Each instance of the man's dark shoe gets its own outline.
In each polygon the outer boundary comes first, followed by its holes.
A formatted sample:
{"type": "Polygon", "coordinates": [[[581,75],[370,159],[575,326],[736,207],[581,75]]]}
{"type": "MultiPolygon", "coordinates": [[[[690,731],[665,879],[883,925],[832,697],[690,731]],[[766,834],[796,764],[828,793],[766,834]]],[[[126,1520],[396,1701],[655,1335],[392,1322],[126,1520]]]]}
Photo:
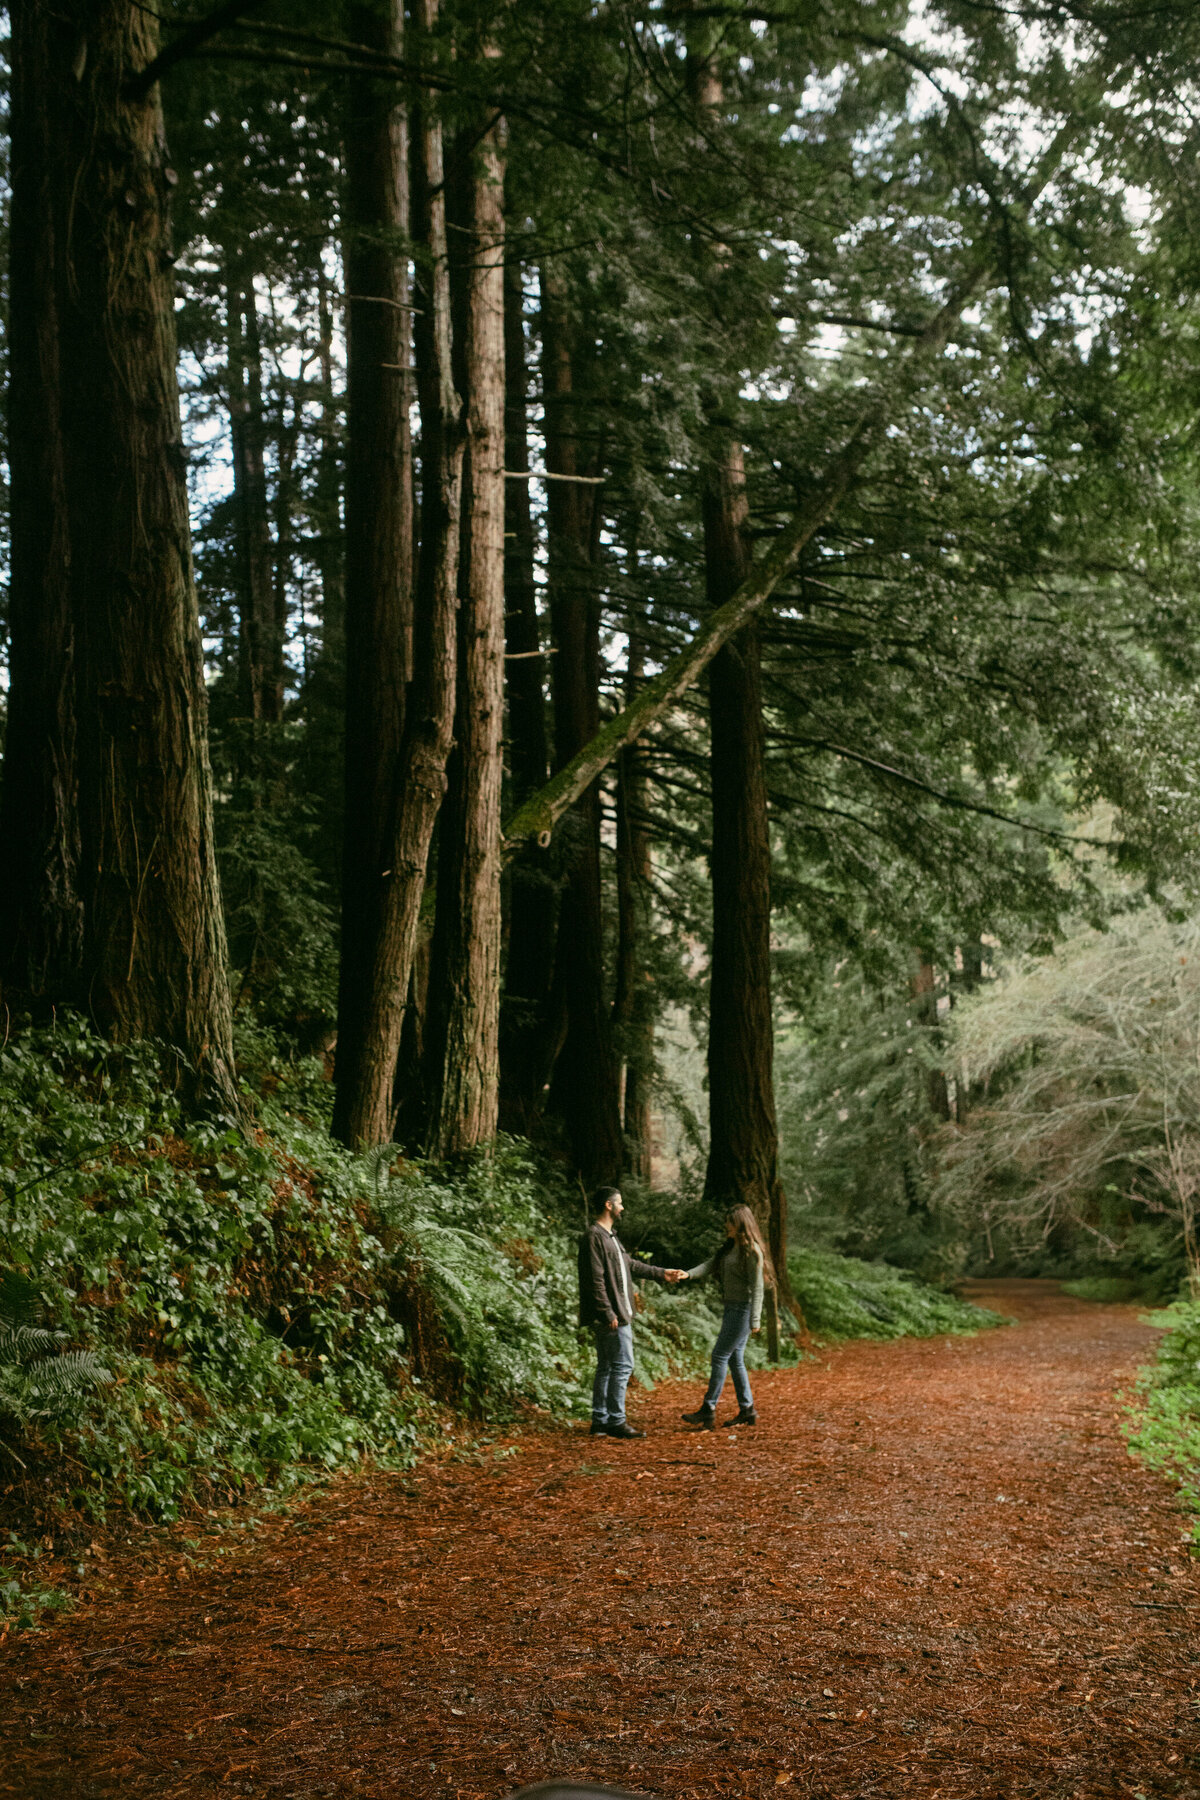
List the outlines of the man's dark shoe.
{"type": "Polygon", "coordinates": [[[590,1431],[589,1435],[608,1435],[609,1428],[606,1422],[600,1422],[593,1420],[590,1427],[590,1431]]]}
{"type": "Polygon", "coordinates": [[[617,1424],[610,1424],[607,1428],[607,1435],[619,1439],[641,1439],[645,1437],[646,1433],[624,1421],[617,1424]]]}
{"type": "Polygon", "coordinates": [[[735,1417],[724,1422],[724,1428],[729,1428],[741,1425],[755,1425],[759,1421],[756,1410],[753,1406],[748,1409],[740,1409],[735,1417]]]}
{"type": "Polygon", "coordinates": [[[711,1430],[715,1428],[715,1410],[703,1405],[698,1409],[691,1413],[686,1412],[681,1415],[684,1422],[702,1429],[711,1430]]]}

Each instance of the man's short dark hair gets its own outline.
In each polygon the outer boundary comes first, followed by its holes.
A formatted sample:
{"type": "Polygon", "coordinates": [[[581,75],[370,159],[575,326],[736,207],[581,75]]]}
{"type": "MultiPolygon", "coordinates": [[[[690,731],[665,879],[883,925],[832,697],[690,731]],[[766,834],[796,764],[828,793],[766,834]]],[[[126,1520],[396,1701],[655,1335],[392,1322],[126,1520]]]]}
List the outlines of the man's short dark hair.
{"type": "Polygon", "coordinates": [[[602,1186],[594,1190],[590,1197],[589,1204],[590,1212],[593,1217],[599,1217],[605,1210],[609,1202],[614,1199],[620,1198],[620,1189],[610,1186],[602,1186]]]}

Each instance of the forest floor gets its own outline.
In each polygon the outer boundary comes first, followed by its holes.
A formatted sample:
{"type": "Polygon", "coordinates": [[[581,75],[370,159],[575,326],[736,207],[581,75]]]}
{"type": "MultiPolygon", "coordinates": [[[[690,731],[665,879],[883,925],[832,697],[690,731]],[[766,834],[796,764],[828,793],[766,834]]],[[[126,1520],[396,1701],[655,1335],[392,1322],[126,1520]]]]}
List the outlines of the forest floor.
{"type": "Polygon", "coordinates": [[[1166,1486],[1127,1455],[1117,1394],[1151,1350],[1153,1333],[1131,1308],[1073,1302],[1048,1283],[1000,1283],[972,1290],[1018,1322],[976,1337],[847,1344],[799,1367],[758,1376],[759,1428],[689,1435],[677,1416],[697,1391],[667,1384],[634,1406],[647,1440],[621,1444],[566,1431],[526,1431],[425,1463],[412,1475],[346,1479],[263,1526],[238,1554],[189,1563],[180,1546],[112,1563],[108,1591],[50,1629],[10,1641],[0,1672],[0,1792],[38,1800],[113,1795],[495,1799],[524,1782],[569,1773],[655,1795],[990,1800],[995,1796],[1200,1796],[1200,1574],[1182,1544],[1184,1522],[1166,1486]]]}

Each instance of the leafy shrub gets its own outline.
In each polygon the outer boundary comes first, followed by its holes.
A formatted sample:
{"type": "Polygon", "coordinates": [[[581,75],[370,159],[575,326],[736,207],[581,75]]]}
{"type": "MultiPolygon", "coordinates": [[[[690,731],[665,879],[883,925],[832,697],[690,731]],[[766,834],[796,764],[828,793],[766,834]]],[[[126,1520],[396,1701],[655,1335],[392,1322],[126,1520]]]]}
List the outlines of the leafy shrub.
{"type": "MultiPolygon", "coordinates": [[[[261,1123],[250,1133],[185,1117],[150,1045],[111,1047],[78,1021],[64,1020],[53,1030],[20,1034],[0,1054],[0,1266],[42,1316],[17,1327],[9,1352],[24,1359],[0,1383],[48,1492],[98,1515],[113,1504],[167,1519],[196,1499],[231,1500],[262,1482],[285,1487],[314,1470],[337,1470],[368,1456],[387,1463],[409,1459],[431,1396],[495,1419],[530,1404],[564,1416],[584,1410],[591,1344],[577,1331],[576,1212],[514,1145],[452,1176],[389,1156],[352,1156],[332,1141],[315,1111],[320,1065],[289,1061],[261,1027],[250,1033],[261,1123]],[[37,1361],[54,1342],[77,1346],[71,1362],[55,1357],[60,1382],[73,1370],[69,1407],[47,1404],[50,1375],[37,1361]],[[117,1379],[85,1391],[107,1369],[117,1379]]],[[[650,1296],[640,1332],[639,1373],[648,1381],[699,1356],[712,1320],[668,1294],[650,1296]]]]}
{"type": "Polygon", "coordinates": [[[1119,1303],[1138,1299],[1143,1293],[1143,1284],[1136,1279],[1111,1276],[1088,1276],[1062,1283],[1062,1291],[1070,1296],[1084,1300],[1102,1303],[1119,1303]]]}
{"type": "MultiPolygon", "coordinates": [[[[1129,1428],[1130,1447],[1149,1464],[1175,1481],[1185,1507],[1200,1515],[1200,1302],[1179,1302],[1152,1317],[1152,1322],[1167,1328],[1160,1341],[1155,1364],[1142,1372],[1129,1428]]],[[[1200,1546],[1200,1519],[1194,1527],[1194,1541],[1200,1546]]]]}
{"type": "Polygon", "coordinates": [[[929,1336],[943,1333],[966,1334],[1006,1322],[998,1315],[924,1283],[909,1272],[883,1263],[872,1263],[820,1251],[794,1250],[788,1257],[789,1277],[809,1329],[818,1337],[891,1339],[904,1336],[929,1336]]]}

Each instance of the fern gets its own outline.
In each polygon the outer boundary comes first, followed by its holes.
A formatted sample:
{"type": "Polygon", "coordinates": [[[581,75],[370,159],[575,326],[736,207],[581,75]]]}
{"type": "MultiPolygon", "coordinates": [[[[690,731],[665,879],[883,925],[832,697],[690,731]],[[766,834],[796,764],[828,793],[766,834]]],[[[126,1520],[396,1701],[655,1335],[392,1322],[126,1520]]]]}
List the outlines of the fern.
{"type": "Polygon", "coordinates": [[[30,1320],[36,1309],[36,1297],[23,1279],[10,1271],[0,1283],[0,1294],[20,1316],[0,1314],[0,1414],[27,1430],[41,1420],[75,1424],[83,1414],[85,1398],[97,1387],[111,1382],[113,1376],[94,1353],[85,1349],[61,1351],[62,1335],[30,1320]]]}

